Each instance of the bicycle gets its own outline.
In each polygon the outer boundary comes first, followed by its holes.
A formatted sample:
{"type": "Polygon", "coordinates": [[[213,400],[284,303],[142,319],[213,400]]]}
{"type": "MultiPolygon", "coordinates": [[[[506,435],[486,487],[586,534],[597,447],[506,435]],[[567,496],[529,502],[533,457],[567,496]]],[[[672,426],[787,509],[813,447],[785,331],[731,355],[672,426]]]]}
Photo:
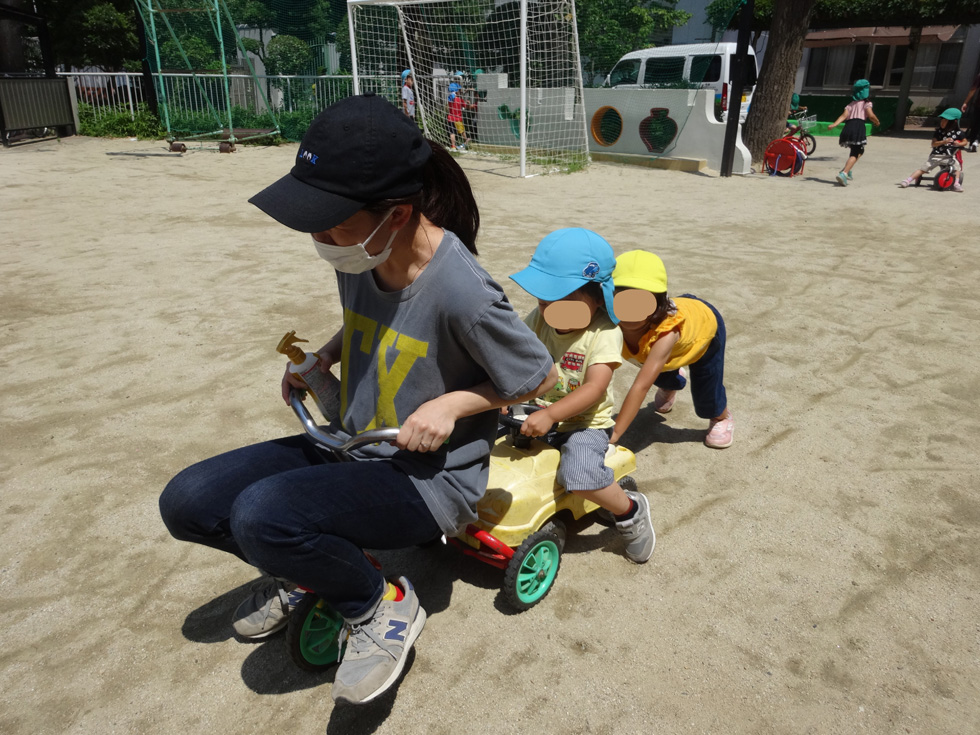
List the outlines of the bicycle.
{"type": "Polygon", "coordinates": [[[797,110],[790,113],[790,117],[794,120],[796,124],[787,121],[787,128],[788,131],[784,137],[793,137],[799,139],[803,145],[803,151],[808,156],[812,155],[816,147],[816,142],[815,138],[809,131],[813,129],[817,124],[816,115],[806,115],[807,107],[802,107],[797,110]]]}

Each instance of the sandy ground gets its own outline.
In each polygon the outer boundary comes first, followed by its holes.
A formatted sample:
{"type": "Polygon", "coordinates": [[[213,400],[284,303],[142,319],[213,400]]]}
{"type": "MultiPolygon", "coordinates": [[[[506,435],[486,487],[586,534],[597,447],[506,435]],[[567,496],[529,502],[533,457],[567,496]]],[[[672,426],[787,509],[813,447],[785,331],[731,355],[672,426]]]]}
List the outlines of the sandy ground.
{"type": "MultiPolygon", "coordinates": [[[[446,548],[382,554],[387,571],[411,577],[430,616],[400,687],[368,707],[334,707],[328,692],[333,674],[303,674],[288,660],[282,635],[255,645],[234,640],[228,618],[256,574],[233,558],[170,539],[158,517],[157,495],[176,470],[219,451],[298,429],[278,394],[283,363],[273,347],[292,328],[318,344],[336,328],[333,276],[304,237],[286,231],[246,203],[247,197],[289,169],[295,146],[165,155],[161,144],[76,138],[0,151],[0,307],[2,538],[0,549],[0,733],[50,733],[818,733],[961,733],[977,731],[980,636],[980,503],[977,498],[978,370],[977,232],[980,155],[968,156],[965,194],[896,188],[928,151],[925,139],[873,139],[847,190],[832,185],[844,152],[826,137],[801,178],[731,178],[599,164],[575,175],[516,179],[474,155],[464,160],[482,207],[481,261],[525,312],[532,302],[505,277],[525,265],[536,242],[553,228],[579,225],[600,231],[618,251],[646,247],[665,258],[673,294],[691,291],[715,303],[729,323],[727,386],[737,421],[734,447],[714,452],[701,444],[705,427],[684,394],[666,419],[646,409],[624,443],[639,453],[636,480],[650,499],[659,541],[652,561],[641,567],[624,560],[615,533],[594,525],[571,536],[553,593],[527,614],[509,614],[498,598],[503,574],[446,548]]],[[[623,390],[634,373],[627,366],[615,378],[623,390]]]]}

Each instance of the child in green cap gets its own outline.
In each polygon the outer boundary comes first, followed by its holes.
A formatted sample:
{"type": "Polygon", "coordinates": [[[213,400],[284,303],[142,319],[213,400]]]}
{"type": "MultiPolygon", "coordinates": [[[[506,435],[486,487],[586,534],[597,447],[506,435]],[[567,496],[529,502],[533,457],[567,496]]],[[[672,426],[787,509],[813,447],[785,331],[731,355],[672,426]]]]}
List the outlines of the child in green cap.
{"type": "Polygon", "coordinates": [[[931,144],[931,151],[925,164],[900,183],[902,189],[917,183],[921,176],[939,166],[950,166],[955,176],[955,182],[952,187],[953,191],[962,192],[962,163],[961,150],[969,145],[968,138],[959,127],[959,121],[962,114],[960,109],[951,107],[945,110],[940,116],[939,124],[935,130],[931,144]]]}
{"type": "Polygon", "coordinates": [[[876,127],[881,123],[874,113],[872,107],[872,102],[868,99],[870,94],[870,81],[863,79],[858,79],[854,84],[852,90],[852,100],[845,108],[835,122],[829,125],[827,129],[833,129],[844,121],[844,127],[839,138],[839,146],[850,149],[850,154],[843,168],[836,176],[837,182],[842,186],[846,187],[853,177],[851,171],[858,160],[863,154],[867,143],[866,128],[866,121],[870,120],[876,127]]]}

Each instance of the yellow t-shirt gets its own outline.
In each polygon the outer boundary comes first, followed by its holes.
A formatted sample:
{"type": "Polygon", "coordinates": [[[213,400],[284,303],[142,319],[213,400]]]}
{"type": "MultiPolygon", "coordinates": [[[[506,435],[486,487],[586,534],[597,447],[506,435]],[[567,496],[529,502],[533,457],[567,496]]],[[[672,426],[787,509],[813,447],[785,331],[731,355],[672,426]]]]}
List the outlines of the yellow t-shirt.
{"type": "MultiPolygon", "coordinates": [[[[534,309],[524,321],[545,346],[555,361],[559,380],[552,389],[535,401],[540,405],[547,406],[559,400],[572,392],[585,381],[585,374],[589,366],[600,363],[614,363],[617,367],[622,361],[623,339],[621,331],[615,326],[604,312],[598,312],[588,327],[566,334],[560,334],[545,322],[538,309],[534,309]]],[[[604,429],[613,426],[614,395],[611,382],[601,400],[588,410],[559,423],[558,431],[565,432],[583,428],[604,429]]]]}
{"type": "Polygon", "coordinates": [[[717,320],[712,310],[699,300],[681,297],[672,300],[676,307],[676,311],[669,315],[645,334],[639,341],[637,353],[633,353],[627,344],[623,343],[622,356],[631,363],[640,366],[644,364],[654,343],[661,337],[674,331],[678,332],[679,336],[662,371],[671,371],[696,362],[705,352],[717,332],[717,320]]]}

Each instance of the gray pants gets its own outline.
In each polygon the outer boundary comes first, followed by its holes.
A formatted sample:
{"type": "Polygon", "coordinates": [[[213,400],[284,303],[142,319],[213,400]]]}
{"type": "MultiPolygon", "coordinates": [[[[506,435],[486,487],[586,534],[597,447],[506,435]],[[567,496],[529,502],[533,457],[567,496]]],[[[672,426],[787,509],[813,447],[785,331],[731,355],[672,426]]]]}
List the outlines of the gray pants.
{"type": "Polygon", "coordinates": [[[568,491],[592,491],[605,488],[615,480],[613,470],[605,465],[605,456],[609,443],[609,435],[606,430],[592,429],[581,429],[569,432],[557,432],[553,438],[549,436],[549,443],[561,449],[561,459],[557,474],[557,482],[568,491]]]}

